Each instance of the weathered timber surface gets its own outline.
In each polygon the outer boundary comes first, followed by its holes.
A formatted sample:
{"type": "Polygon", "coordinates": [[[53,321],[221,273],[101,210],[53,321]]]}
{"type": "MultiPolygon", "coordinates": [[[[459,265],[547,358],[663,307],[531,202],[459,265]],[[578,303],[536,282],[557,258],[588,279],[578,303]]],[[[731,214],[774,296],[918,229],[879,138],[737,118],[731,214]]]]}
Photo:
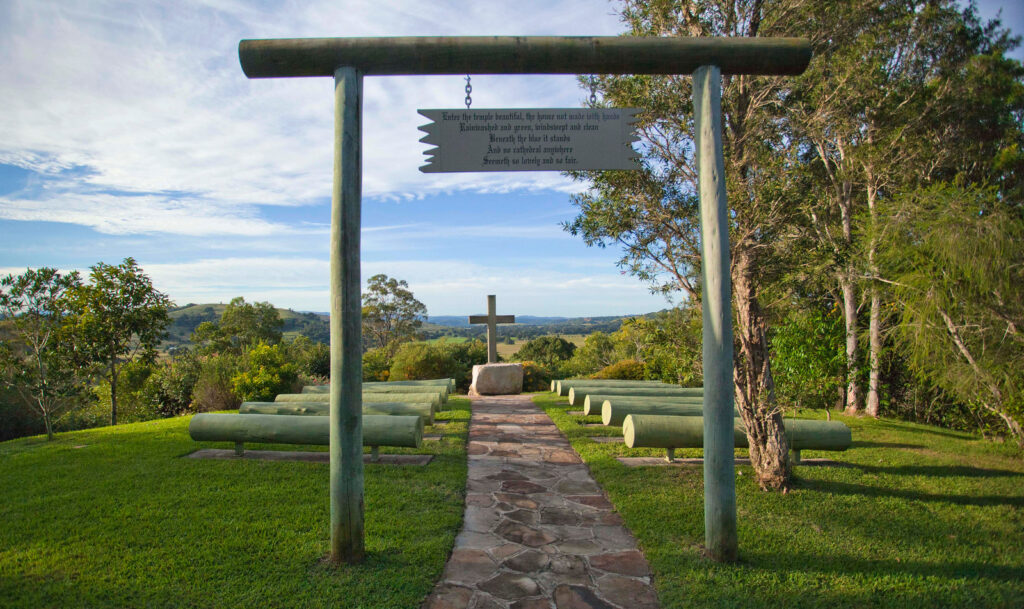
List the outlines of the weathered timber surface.
{"type": "Polygon", "coordinates": [[[659,381],[606,380],[598,379],[562,379],[554,381],[553,390],[561,396],[567,396],[569,388],[574,386],[613,387],[662,387],[667,386],[672,387],[676,386],[659,381]]]}
{"type": "MultiPolygon", "coordinates": [[[[623,421],[623,435],[627,446],[631,448],[643,447],[652,448],[704,448],[703,417],[642,414],[631,415],[623,421]]],[[[842,451],[848,448],[852,443],[851,430],[844,424],[837,421],[825,421],[792,419],[785,421],[786,434],[792,450],[819,450],[842,451]]],[[[734,425],[733,438],[736,447],[748,447],[746,433],[741,422],[737,420],[734,425]]]]}
{"type": "MultiPolygon", "coordinates": [[[[308,416],[329,416],[329,401],[310,401],[308,402],[244,402],[239,409],[239,414],[262,414],[308,416]]],[[[425,425],[432,425],[434,421],[435,406],[429,403],[387,402],[379,403],[364,403],[362,407],[363,414],[394,416],[418,416],[422,418],[425,425]]]]}
{"type": "Polygon", "coordinates": [[[703,404],[703,396],[695,395],[667,396],[622,396],[587,393],[583,401],[583,411],[585,415],[598,415],[602,413],[603,404],[607,401],[615,403],[621,400],[639,403],[662,404],[703,404]]]}
{"type": "MultiPolygon", "coordinates": [[[[439,392],[429,392],[394,394],[384,393],[362,392],[362,403],[386,402],[431,403],[440,411],[442,404],[439,392]]],[[[329,394],[321,394],[313,393],[301,394],[280,394],[275,397],[275,402],[297,402],[320,401],[329,401],[329,394]]]]}
{"type": "Polygon", "coordinates": [[[607,426],[622,426],[626,416],[644,414],[679,416],[692,416],[703,417],[704,407],[700,402],[694,403],[621,403],[617,401],[605,400],[602,405],[600,413],[602,418],[602,423],[607,426]]]}
{"type": "Polygon", "coordinates": [[[685,388],[666,385],[662,387],[638,387],[634,388],[612,387],[599,388],[590,386],[574,386],[569,388],[568,397],[570,405],[582,405],[586,395],[592,393],[610,396],[653,396],[657,397],[670,396],[703,396],[703,388],[685,388]]]}
{"type": "Polygon", "coordinates": [[[333,76],[340,66],[351,67],[366,75],[475,74],[565,74],[590,73],[613,74],[690,74],[703,65],[719,65],[723,74],[797,75],[806,69],[812,54],[810,42],[804,38],[682,37],[581,36],[458,36],[454,37],[393,37],[270,39],[242,40],[239,44],[239,58],[244,73],[251,78],[333,76]]]}
{"type": "MultiPolygon", "coordinates": [[[[268,443],[330,445],[330,417],[251,414],[242,415],[215,413],[202,413],[194,416],[189,426],[190,437],[197,441],[226,441],[240,443],[268,443]]],[[[422,441],[424,423],[420,416],[402,416],[366,415],[362,418],[362,446],[420,447],[422,441]]]]}
{"type": "MultiPolygon", "coordinates": [[[[454,391],[456,387],[456,382],[454,378],[446,379],[410,380],[388,381],[385,382],[381,381],[363,382],[362,387],[383,385],[392,386],[435,386],[433,385],[447,386],[450,392],[454,391]]],[[[304,386],[304,390],[307,388],[317,388],[312,392],[329,391],[329,384],[323,385],[310,385],[304,386]]]]}
{"type": "Polygon", "coordinates": [[[361,293],[361,209],[363,73],[351,67],[338,67],[330,74],[334,76],[334,107],[333,176],[331,193],[330,266],[330,377],[333,381],[330,391],[330,470],[329,474],[331,558],[334,563],[356,563],[362,560],[364,553],[364,482],[362,452],[362,316],[361,293]]]}
{"type": "MultiPolygon", "coordinates": [[[[446,403],[449,392],[447,382],[442,384],[432,385],[396,385],[363,383],[362,388],[362,393],[387,393],[402,394],[432,392],[438,392],[441,396],[442,401],[446,403]]],[[[329,394],[329,385],[327,386],[304,386],[301,391],[302,395],[315,394],[329,394]]]]}
{"type": "Polygon", "coordinates": [[[706,62],[693,72],[694,141],[697,170],[701,233],[702,341],[703,385],[708,401],[703,419],[705,447],[704,480],[705,544],[709,557],[716,561],[733,562],[738,557],[734,462],[734,448],[731,441],[734,384],[729,232],[729,221],[722,140],[721,89],[721,68],[714,62],[706,62]]]}

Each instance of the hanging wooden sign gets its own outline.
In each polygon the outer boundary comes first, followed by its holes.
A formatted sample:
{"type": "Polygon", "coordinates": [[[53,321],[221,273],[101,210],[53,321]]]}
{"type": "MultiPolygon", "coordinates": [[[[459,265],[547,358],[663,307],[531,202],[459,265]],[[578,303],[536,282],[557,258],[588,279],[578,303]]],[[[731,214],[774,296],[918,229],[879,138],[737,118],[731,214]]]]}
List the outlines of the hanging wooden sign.
{"type": "Polygon", "coordinates": [[[608,170],[629,170],[638,168],[637,155],[630,144],[639,139],[632,134],[638,108],[517,108],[513,109],[441,109],[419,110],[420,114],[433,121],[418,128],[428,134],[419,141],[435,146],[425,151],[429,161],[419,170],[426,173],[439,172],[608,170]]]}

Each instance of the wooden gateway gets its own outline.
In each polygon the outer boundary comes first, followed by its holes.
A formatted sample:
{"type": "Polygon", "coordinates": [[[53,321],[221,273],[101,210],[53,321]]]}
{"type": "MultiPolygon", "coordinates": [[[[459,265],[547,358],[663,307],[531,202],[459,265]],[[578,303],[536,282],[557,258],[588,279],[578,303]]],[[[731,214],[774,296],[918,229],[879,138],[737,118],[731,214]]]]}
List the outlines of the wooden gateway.
{"type": "MultiPolygon", "coordinates": [[[[729,562],[737,558],[734,452],[732,333],[727,209],[721,139],[721,74],[797,75],[805,70],[812,55],[809,40],[787,38],[481,37],[401,37],[243,40],[238,47],[242,68],[249,78],[333,76],[335,83],[334,177],[332,191],[330,287],[331,384],[330,389],[330,466],[331,554],[336,562],[358,562],[364,555],[362,433],[360,248],[362,105],[363,76],[457,74],[692,74],[703,257],[703,320],[704,404],[705,545],[712,558],[729,562]]],[[[562,169],[553,163],[535,169],[562,169]]]]}

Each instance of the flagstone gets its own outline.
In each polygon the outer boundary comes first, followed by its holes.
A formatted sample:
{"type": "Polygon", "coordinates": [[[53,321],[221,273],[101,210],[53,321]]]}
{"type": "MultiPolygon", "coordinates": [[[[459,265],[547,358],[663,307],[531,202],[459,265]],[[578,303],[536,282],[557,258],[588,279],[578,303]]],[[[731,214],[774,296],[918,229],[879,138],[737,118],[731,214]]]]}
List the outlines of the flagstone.
{"type": "Polygon", "coordinates": [[[517,573],[503,572],[478,585],[479,588],[499,598],[510,600],[537,595],[540,589],[536,581],[527,576],[517,573]]]}
{"type": "Polygon", "coordinates": [[[654,609],[658,608],[656,595],[649,584],[640,580],[608,573],[597,580],[597,589],[603,597],[618,605],[632,609],[654,609]]]}
{"type": "Polygon", "coordinates": [[[600,570],[625,575],[639,577],[649,576],[650,572],[648,564],[642,553],[636,550],[594,555],[589,558],[590,566],[600,570]]]}
{"type": "Polygon", "coordinates": [[[535,550],[528,550],[524,552],[504,561],[502,566],[517,571],[527,573],[541,570],[548,566],[551,561],[551,557],[543,552],[535,550]]]}
{"type": "Polygon", "coordinates": [[[546,414],[540,412],[526,396],[504,396],[474,399],[470,430],[468,477],[463,529],[458,535],[443,578],[421,609],[656,609],[658,599],[650,583],[649,568],[634,539],[575,451],[546,414]]]}

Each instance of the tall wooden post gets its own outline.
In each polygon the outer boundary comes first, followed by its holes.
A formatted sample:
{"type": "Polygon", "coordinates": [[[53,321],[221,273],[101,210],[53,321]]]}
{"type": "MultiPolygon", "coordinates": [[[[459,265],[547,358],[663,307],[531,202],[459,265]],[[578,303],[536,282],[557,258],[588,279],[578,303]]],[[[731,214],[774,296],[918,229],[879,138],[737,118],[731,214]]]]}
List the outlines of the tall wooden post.
{"type": "Polygon", "coordinates": [[[694,126],[698,173],[702,243],[704,412],[705,543],[710,558],[719,561],[735,561],[737,557],[737,535],[733,422],[734,383],[733,372],[733,336],[731,322],[731,297],[729,225],[721,134],[721,71],[716,65],[704,65],[693,73],[694,126]]]}
{"type": "Polygon", "coordinates": [[[362,417],[360,230],[361,218],[361,150],[362,72],[350,67],[340,67],[335,72],[335,119],[334,170],[332,194],[330,273],[330,344],[331,366],[330,399],[330,492],[331,558],[335,563],[352,563],[361,561],[364,553],[364,497],[362,417]]]}

